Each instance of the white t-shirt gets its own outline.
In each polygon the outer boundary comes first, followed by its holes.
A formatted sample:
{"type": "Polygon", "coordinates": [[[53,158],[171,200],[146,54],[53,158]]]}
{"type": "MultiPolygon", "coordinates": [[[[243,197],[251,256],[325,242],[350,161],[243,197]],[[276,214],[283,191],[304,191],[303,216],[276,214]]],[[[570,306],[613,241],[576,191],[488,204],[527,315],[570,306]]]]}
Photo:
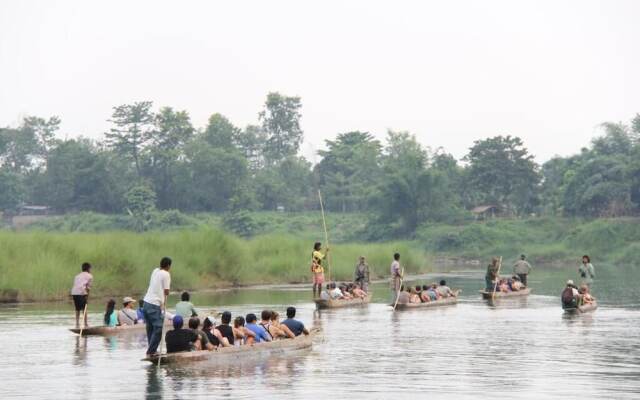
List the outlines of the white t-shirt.
{"type": "Polygon", "coordinates": [[[156,305],[161,306],[164,301],[164,290],[170,290],[170,283],[171,279],[168,271],[159,268],[155,268],[151,275],[151,276],[148,290],[144,298],[144,302],[156,305]]]}

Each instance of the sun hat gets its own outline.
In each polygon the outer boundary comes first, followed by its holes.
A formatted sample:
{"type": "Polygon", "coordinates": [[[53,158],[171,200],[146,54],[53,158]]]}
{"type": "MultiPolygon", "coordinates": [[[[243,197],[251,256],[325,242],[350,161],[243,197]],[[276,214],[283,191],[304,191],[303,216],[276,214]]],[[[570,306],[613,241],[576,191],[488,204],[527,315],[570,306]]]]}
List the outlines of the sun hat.
{"type": "Polygon", "coordinates": [[[130,303],[134,303],[137,301],[131,297],[128,296],[123,298],[123,303],[125,304],[130,303]]]}

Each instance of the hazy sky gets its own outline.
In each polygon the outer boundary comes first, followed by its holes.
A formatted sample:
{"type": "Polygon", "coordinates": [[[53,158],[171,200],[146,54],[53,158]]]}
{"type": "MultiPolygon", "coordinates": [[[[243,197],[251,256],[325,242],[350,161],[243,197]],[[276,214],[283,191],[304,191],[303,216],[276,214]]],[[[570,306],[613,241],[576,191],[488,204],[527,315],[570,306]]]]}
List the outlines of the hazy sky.
{"type": "Polygon", "coordinates": [[[257,115],[269,90],[303,97],[304,155],[309,156],[339,132],[364,129],[383,139],[388,128],[412,131],[424,145],[441,146],[461,158],[475,139],[501,134],[520,135],[539,161],[576,152],[598,133],[598,124],[604,121],[627,121],[640,111],[640,1],[370,1],[170,1],[50,1],[0,0],[0,126],[15,125],[24,115],[61,116],[63,135],[98,137],[109,127],[106,121],[115,105],[143,100],[190,111],[195,126],[203,126],[211,113],[220,112],[240,126],[257,122],[257,115]]]}

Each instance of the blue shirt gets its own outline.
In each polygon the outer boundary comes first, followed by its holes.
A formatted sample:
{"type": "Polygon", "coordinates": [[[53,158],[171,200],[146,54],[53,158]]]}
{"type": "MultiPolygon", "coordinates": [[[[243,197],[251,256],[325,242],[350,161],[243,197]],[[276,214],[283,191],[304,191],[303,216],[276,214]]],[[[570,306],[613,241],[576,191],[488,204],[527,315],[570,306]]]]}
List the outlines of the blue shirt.
{"type": "Polygon", "coordinates": [[[282,320],[282,324],[288,327],[296,337],[302,334],[305,328],[303,323],[299,321],[292,318],[288,318],[283,321],[282,320]]]}
{"type": "Polygon", "coordinates": [[[248,323],[250,324],[246,324],[246,328],[247,328],[256,334],[256,335],[255,339],[257,343],[264,341],[271,341],[271,338],[269,334],[263,327],[258,325],[254,323],[248,323]]]}
{"type": "Polygon", "coordinates": [[[138,322],[144,322],[144,315],[142,309],[143,308],[138,308],[136,312],[137,314],[138,322]]]}

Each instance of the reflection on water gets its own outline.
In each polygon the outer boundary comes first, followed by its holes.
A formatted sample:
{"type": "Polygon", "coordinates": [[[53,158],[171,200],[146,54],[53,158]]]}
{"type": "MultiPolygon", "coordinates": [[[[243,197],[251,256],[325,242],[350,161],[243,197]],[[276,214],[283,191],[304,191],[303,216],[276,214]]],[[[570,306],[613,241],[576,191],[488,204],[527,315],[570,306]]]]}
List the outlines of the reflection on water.
{"type": "MultiPolygon", "coordinates": [[[[254,360],[238,358],[223,361],[159,367],[142,362],[146,345],[144,333],[109,338],[97,337],[80,338],[65,330],[73,321],[71,310],[34,305],[0,308],[0,354],[2,358],[0,398],[132,399],[189,398],[270,399],[375,398],[492,398],[501,397],[534,399],[547,398],[590,398],[640,398],[640,315],[638,295],[638,276],[630,270],[607,270],[601,267],[594,290],[601,307],[593,314],[573,315],[562,313],[558,297],[565,280],[572,277],[573,270],[536,270],[530,279],[535,293],[527,298],[496,299],[493,303],[481,300],[477,291],[483,284],[482,270],[455,270],[423,277],[414,282],[429,282],[444,275],[451,286],[464,289],[459,303],[455,306],[392,313],[388,304],[388,284],[375,285],[374,303],[366,307],[317,311],[308,298],[310,290],[242,290],[233,292],[194,294],[194,301],[204,309],[230,310],[234,315],[271,308],[284,314],[285,305],[296,304],[302,321],[322,328],[322,336],[315,341],[312,349],[254,360]]],[[[99,323],[101,309],[91,313],[92,321],[99,323]]]]}

